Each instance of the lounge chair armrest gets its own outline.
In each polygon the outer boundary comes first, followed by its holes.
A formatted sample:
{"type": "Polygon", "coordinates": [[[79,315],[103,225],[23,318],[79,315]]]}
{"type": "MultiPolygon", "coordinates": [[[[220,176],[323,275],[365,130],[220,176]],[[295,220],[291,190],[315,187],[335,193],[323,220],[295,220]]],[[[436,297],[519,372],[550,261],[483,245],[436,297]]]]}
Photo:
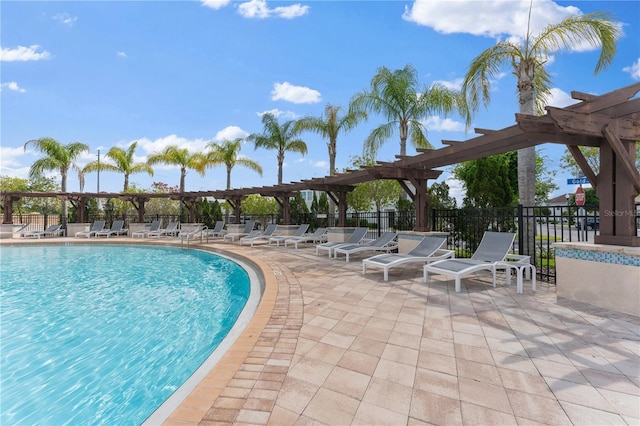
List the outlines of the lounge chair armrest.
{"type": "Polygon", "coordinates": [[[505,258],[505,262],[514,262],[520,264],[530,264],[531,256],[527,255],[520,255],[514,254],[508,253],[505,258]]]}

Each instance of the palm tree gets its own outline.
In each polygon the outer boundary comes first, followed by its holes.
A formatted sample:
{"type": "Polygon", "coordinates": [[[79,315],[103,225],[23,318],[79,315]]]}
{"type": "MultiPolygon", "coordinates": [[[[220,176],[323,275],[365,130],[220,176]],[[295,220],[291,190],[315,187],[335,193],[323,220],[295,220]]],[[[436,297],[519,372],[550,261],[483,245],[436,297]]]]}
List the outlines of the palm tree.
{"type": "Polygon", "coordinates": [[[263,148],[277,151],[278,171],[278,185],[282,185],[282,169],[286,152],[297,152],[303,155],[307,154],[307,147],[304,141],[296,137],[301,130],[295,128],[295,121],[290,120],[280,125],[276,118],[273,114],[267,113],[263,115],[262,120],[264,127],[262,134],[253,134],[248,136],[246,140],[253,141],[255,145],[255,149],[263,148]]]}
{"type": "Polygon", "coordinates": [[[355,128],[361,120],[365,120],[368,118],[366,111],[347,111],[344,115],[340,115],[341,107],[327,104],[324,112],[324,116],[318,117],[305,117],[298,120],[295,124],[296,130],[302,131],[306,130],[317,134],[326,139],[330,163],[329,172],[330,176],[335,174],[335,164],[337,152],[337,139],[340,132],[347,132],[355,128]]]}
{"type": "Polygon", "coordinates": [[[204,154],[200,153],[191,153],[185,148],[179,148],[178,146],[172,145],[173,146],[168,146],[160,153],[155,153],[149,156],[147,163],[150,165],[160,164],[175,165],[179,167],[181,172],[179,189],[181,193],[185,192],[185,179],[188,168],[196,171],[203,177],[206,166],[206,158],[204,154]]]}
{"type": "Polygon", "coordinates": [[[133,157],[138,144],[137,140],[131,144],[126,151],[118,147],[113,147],[104,155],[112,160],[116,164],[111,164],[103,162],[93,161],[87,164],[83,169],[83,173],[87,173],[99,171],[107,171],[124,173],[124,183],[123,192],[127,192],[129,185],[129,177],[131,174],[145,172],[152,176],[154,172],[150,165],[146,163],[134,163],[133,157]]]}
{"type": "MultiPolygon", "coordinates": [[[[603,12],[594,12],[587,14],[569,17],[556,24],[549,25],[536,36],[532,35],[529,28],[522,42],[511,39],[502,41],[480,53],[472,62],[466,75],[462,88],[473,110],[477,109],[481,99],[485,105],[489,102],[491,89],[490,80],[497,77],[504,65],[511,65],[517,80],[517,87],[521,114],[533,115],[534,112],[541,113],[550,95],[551,74],[543,67],[550,55],[562,49],[571,50],[586,42],[595,47],[601,47],[600,56],[595,68],[595,74],[605,68],[611,63],[616,52],[616,42],[620,35],[620,28],[603,12]]],[[[535,147],[518,150],[518,180],[520,205],[533,206],[535,202],[535,147]]],[[[531,18],[531,6],[529,12],[529,23],[531,18]]]]}
{"type": "Polygon", "coordinates": [[[206,154],[208,164],[212,166],[222,165],[226,165],[226,189],[231,189],[231,171],[234,166],[238,165],[246,167],[258,173],[262,176],[262,167],[256,162],[248,158],[240,157],[238,155],[241,147],[242,139],[238,138],[231,141],[225,140],[220,143],[211,142],[207,144],[207,147],[213,149],[206,154]]]}
{"type": "MultiPolygon", "coordinates": [[[[58,170],[61,175],[61,192],[67,192],[67,180],[69,169],[80,170],[75,161],[80,154],[89,150],[89,145],[79,142],[73,142],[64,146],[54,139],[49,137],[42,138],[28,141],[24,144],[24,151],[31,145],[46,156],[33,162],[29,172],[30,179],[34,179],[42,175],[46,171],[58,170]]],[[[62,219],[63,227],[66,228],[67,218],[67,207],[66,200],[62,199],[62,219]]]]}
{"type": "Polygon", "coordinates": [[[419,87],[417,73],[413,65],[408,64],[402,69],[392,71],[385,67],[379,68],[370,83],[371,88],[357,93],[352,97],[350,108],[351,112],[366,111],[382,114],[386,118],[387,123],[375,128],[365,140],[364,156],[374,158],[378,150],[385,141],[392,137],[398,128],[400,139],[400,156],[406,155],[406,143],[409,138],[413,146],[426,148],[431,146],[426,137],[426,128],[422,121],[430,114],[447,114],[457,110],[470,122],[470,118],[463,98],[457,91],[448,89],[438,84],[427,87],[419,87]]]}

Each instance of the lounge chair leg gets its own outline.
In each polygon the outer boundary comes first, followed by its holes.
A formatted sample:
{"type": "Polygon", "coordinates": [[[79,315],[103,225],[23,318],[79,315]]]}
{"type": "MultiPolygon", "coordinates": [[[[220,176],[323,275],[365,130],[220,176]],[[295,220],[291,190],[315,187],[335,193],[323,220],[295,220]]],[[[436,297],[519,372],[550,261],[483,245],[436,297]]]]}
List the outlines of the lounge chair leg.
{"type": "Polygon", "coordinates": [[[455,279],[455,292],[460,292],[461,290],[461,278],[458,276],[456,276],[455,279]]]}

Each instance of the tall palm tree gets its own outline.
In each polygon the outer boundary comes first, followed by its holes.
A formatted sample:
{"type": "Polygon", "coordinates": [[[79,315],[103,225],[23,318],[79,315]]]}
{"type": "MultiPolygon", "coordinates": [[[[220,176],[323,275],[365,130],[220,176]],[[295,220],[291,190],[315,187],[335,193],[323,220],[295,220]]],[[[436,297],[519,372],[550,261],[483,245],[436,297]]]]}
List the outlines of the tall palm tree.
{"type": "Polygon", "coordinates": [[[372,130],[370,134],[365,141],[364,154],[368,157],[375,157],[378,150],[386,140],[390,139],[398,129],[400,138],[400,155],[406,155],[406,143],[409,138],[413,146],[426,148],[431,146],[426,136],[426,128],[422,121],[431,114],[447,114],[457,110],[470,123],[470,117],[463,98],[460,93],[437,84],[427,87],[419,87],[417,72],[412,65],[408,64],[402,69],[392,71],[385,67],[379,68],[370,83],[370,90],[365,90],[357,93],[351,98],[350,112],[364,111],[377,113],[383,115],[388,122],[372,130]]]}
{"type": "Polygon", "coordinates": [[[118,147],[113,147],[104,155],[116,164],[94,161],[87,164],[83,169],[83,173],[87,173],[99,171],[107,171],[124,173],[124,183],[123,192],[127,192],[129,187],[129,176],[132,174],[145,172],[152,176],[154,172],[151,166],[146,163],[134,163],[133,157],[138,144],[137,140],[129,146],[126,151],[118,147]]]}
{"type": "Polygon", "coordinates": [[[185,180],[188,168],[196,171],[203,177],[206,166],[206,158],[204,154],[200,153],[191,153],[185,148],[180,148],[174,145],[166,147],[161,153],[155,153],[149,156],[147,162],[150,165],[160,164],[175,165],[179,167],[181,172],[179,189],[182,194],[185,190],[185,180]]]}
{"type": "MultiPolygon", "coordinates": [[[[80,170],[75,161],[79,155],[89,150],[89,145],[79,142],[73,142],[66,145],[62,145],[56,140],[50,137],[44,137],[39,139],[29,140],[24,145],[25,152],[29,146],[32,146],[46,156],[35,161],[30,168],[29,175],[32,179],[42,176],[43,172],[57,170],[61,173],[61,192],[67,192],[67,180],[69,169],[80,170]]],[[[62,199],[62,219],[63,227],[66,228],[67,218],[67,207],[66,200],[62,199]]]]}
{"type": "Polygon", "coordinates": [[[366,111],[348,111],[344,114],[340,114],[342,107],[327,104],[324,111],[324,116],[318,117],[305,117],[299,120],[295,123],[296,129],[302,131],[306,130],[317,134],[326,139],[330,161],[329,174],[334,176],[335,172],[335,164],[337,152],[337,143],[338,135],[342,132],[347,132],[356,127],[359,122],[368,118],[366,111]]]}
{"type": "Polygon", "coordinates": [[[222,141],[222,143],[211,142],[206,145],[212,150],[206,154],[208,164],[212,166],[222,165],[226,165],[226,189],[231,189],[231,171],[234,166],[238,165],[246,167],[258,173],[262,177],[262,167],[256,162],[248,158],[240,157],[238,156],[241,148],[242,139],[238,138],[232,141],[226,140],[222,141]]]}
{"type": "Polygon", "coordinates": [[[297,137],[301,130],[295,128],[295,121],[291,120],[287,121],[281,125],[273,114],[267,113],[262,116],[262,122],[264,126],[262,134],[253,134],[248,136],[246,140],[253,141],[255,145],[255,149],[262,148],[277,151],[278,171],[278,185],[282,184],[283,165],[286,152],[296,152],[305,155],[307,152],[307,147],[305,142],[297,137]]]}
{"type": "MultiPolygon", "coordinates": [[[[610,18],[608,14],[600,12],[568,17],[559,23],[549,25],[536,36],[532,35],[528,26],[524,40],[520,41],[511,39],[499,42],[481,53],[473,60],[465,77],[462,88],[473,110],[477,109],[481,100],[486,105],[490,101],[491,79],[497,77],[504,65],[511,65],[517,80],[517,88],[520,106],[520,113],[531,115],[541,113],[550,95],[551,74],[543,67],[549,56],[563,49],[570,50],[575,49],[585,42],[595,47],[600,47],[600,55],[595,68],[595,74],[607,67],[612,61],[616,51],[616,43],[620,35],[620,28],[610,18]]],[[[533,206],[535,202],[535,147],[518,150],[518,180],[520,205],[533,206]]],[[[529,24],[531,19],[531,6],[529,12],[529,24]]]]}

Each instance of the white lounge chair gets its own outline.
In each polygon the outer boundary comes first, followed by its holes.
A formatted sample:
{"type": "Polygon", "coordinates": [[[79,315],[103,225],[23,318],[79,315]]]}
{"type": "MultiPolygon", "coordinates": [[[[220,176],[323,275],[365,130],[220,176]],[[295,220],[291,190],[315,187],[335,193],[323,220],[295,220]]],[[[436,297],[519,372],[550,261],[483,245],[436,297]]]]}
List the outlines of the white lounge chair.
{"type": "Polygon", "coordinates": [[[428,274],[431,273],[448,275],[455,277],[455,291],[460,293],[461,285],[461,278],[470,274],[483,270],[488,270],[492,272],[493,284],[494,288],[496,285],[496,270],[508,268],[503,263],[512,247],[516,233],[500,232],[493,232],[487,231],[484,234],[480,244],[471,258],[450,259],[434,262],[423,267],[424,273],[424,283],[428,282],[428,274]]]}
{"type": "Polygon", "coordinates": [[[274,243],[279,247],[280,242],[283,242],[288,239],[293,238],[297,238],[303,236],[307,231],[309,227],[309,224],[301,224],[294,234],[290,235],[279,235],[273,236],[269,239],[268,244],[271,245],[274,243]]]}
{"type": "Polygon", "coordinates": [[[166,228],[148,232],[148,237],[154,237],[158,238],[162,236],[176,236],[179,232],[178,225],[178,221],[170,221],[166,227],[166,228]]]}
{"type": "Polygon", "coordinates": [[[105,236],[108,238],[113,235],[117,236],[120,235],[128,235],[129,230],[124,228],[124,220],[115,220],[112,224],[111,229],[104,229],[95,233],[95,237],[105,236]]]}
{"type": "Polygon", "coordinates": [[[316,246],[316,255],[318,255],[320,250],[327,251],[330,258],[334,249],[344,245],[357,244],[361,243],[368,231],[368,228],[364,227],[357,227],[346,241],[340,242],[335,241],[323,243],[316,246]]]}
{"type": "Polygon", "coordinates": [[[277,224],[268,224],[264,231],[261,233],[247,236],[240,238],[240,244],[242,245],[246,242],[250,244],[252,248],[256,241],[266,240],[267,242],[271,237],[277,228],[277,224]]]}
{"type": "Polygon", "coordinates": [[[349,263],[349,255],[355,253],[365,251],[384,251],[388,253],[397,248],[398,244],[396,240],[397,233],[393,232],[384,232],[375,240],[369,243],[359,244],[348,244],[342,245],[333,249],[334,258],[338,258],[338,253],[346,254],[346,263],[349,263]]]}
{"type": "Polygon", "coordinates": [[[135,238],[136,237],[143,238],[147,237],[150,232],[157,232],[160,228],[161,222],[158,220],[153,220],[151,224],[149,229],[146,229],[134,232],[130,235],[135,238]]]}
{"type": "Polygon", "coordinates": [[[103,220],[95,220],[89,231],[80,231],[75,233],[75,237],[85,237],[89,238],[93,235],[94,237],[96,233],[101,231],[104,230],[105,221],[103,220]]]}
{"type": "Polygon", "coordinates": [[[415,248],[406,253],[398,253],[380,254],[363,260],[363,274],[367,273],[367,267],[382,268],[383,270],[384,281],[388,281],[388,277],[389,269],[412,263],[417,263],[422,264],[436,261],[454,257],[454,251],[441,248],[446,242],[446,237],[434,236],[425,236],[418,244],[415,248]]]}
{"type": "Polygon", "coordinates": [[[61,224],[52,225],[41,231],[35,231],[37,230],[31,231],[26,232],[22,235],[26,238],[32,237],[40,239],[41,237],[54,236],[59,236],[63,235],[64,231],[61,224]]]}
{"type": "Polygon", "coordinates": [[[293,244],[295,247],[295,249],[298,249],[298,244],[305,243],[318,243],[326,240],[326,235],[327,229],[323,227],[316,229],[313,233],[304,235],[299,237],[292,237],[285,239],[285,249],[289,244],[293,244]]]}
{"type": "Polygon", "coordinates": [[[206,237],[209,238],[222,238],[226,232],[226,230],[224,230],[224,225],[225,225],[224,221],[220,220],[215,222],[216,223],[212,229],[208,229],[206,233],[206,237]]]}
{"type": "Polygon", "coordinates": [[[193,223],[189,224],[182,224],[180,231],[178,234],[178,238],[180,238],[183,244],[185,240],[188,242],[197,238],[200,238],[201,242],[206,235],[206,231],[207,227],[202,223],[193,223]]]}
{"type": "Polygon", "coordinates": [[[255,220],[250,220],[245,223],[244,230],[240,232],[226,233],[223,237],[223,241],[226,242],[229,238],[233,243],[237,239],[250,235],[256,235],[252,234],[255,223],[255,220]]]}

